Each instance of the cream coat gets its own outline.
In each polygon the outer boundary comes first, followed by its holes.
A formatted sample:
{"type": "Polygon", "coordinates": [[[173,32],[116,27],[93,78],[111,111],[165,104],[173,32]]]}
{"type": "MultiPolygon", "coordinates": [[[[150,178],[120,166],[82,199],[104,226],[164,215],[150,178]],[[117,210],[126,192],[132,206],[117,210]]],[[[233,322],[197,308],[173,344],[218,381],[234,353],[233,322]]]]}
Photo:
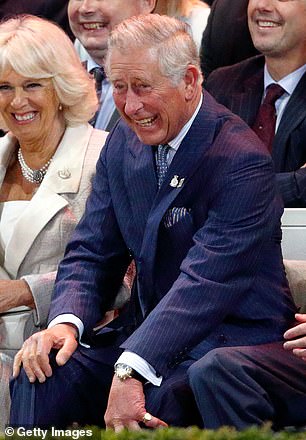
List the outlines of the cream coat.
{"type": "MultiPolygon", "coordinates": [[[[43,328],[46,324],[52,292],[58,264],[64,253],[66,245],[76,225],[84,211],[86,200],[91,188],[91,181],[95,171],[95,165],[102,147],[105,141],[107,133],[103,131],[93,129],[90,124],[67,128],[50,166],[42,183],[19,219],[5,253],[1,250],[1,264],[12,279],[24,279],[28,284],[32,292],[36,308],[31,314],[25,326],[24,338],[43,328]]],[[[0,184],[2,184],[9,161],[16,148],[17,139],[8,133],[0,142],[0,184]]]]}

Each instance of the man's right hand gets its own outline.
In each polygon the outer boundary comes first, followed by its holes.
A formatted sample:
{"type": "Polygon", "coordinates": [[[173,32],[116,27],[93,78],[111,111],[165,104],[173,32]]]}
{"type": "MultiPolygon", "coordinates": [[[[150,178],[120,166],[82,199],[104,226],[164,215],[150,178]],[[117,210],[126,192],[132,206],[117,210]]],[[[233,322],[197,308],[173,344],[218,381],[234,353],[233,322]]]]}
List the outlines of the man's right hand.
{"type": "Polygon", "coordinates": [[[70,324],[58,324],[51,328],[34,334],[24,342],[22,347],[16,355],[14,360],[13,375],[15,378],[19,375],[22,364],[31,384],[37,379],[42,384],[46,379],[52,375],[52,370],[49,361],[49,354],[52,349],[58,349],[59,350],[56,356],[56,361],[59,366],[63,365],[67,362],[78,346],[77,335],[78,337],[78,332],[75,326],[70,324]]]}

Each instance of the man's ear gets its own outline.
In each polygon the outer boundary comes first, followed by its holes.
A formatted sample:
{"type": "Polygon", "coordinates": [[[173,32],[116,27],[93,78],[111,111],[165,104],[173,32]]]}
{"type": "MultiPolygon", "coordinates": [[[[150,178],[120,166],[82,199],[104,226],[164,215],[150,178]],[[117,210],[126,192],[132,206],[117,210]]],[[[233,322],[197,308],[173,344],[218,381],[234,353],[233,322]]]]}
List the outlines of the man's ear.
{"type": "Polygon", "coordinates": [[[142,13],[145,14],[147,13],[148,14],[153,12],[156,6],[157,0],[141,0],[142,6],[142,13]]]}
{"type": "Polygon", "coordinates": [[[185,96],[186,100],[189,100],[193,98],[195,93],[197,93],[198,85],[201,75],[197,67],[193,65],[189,64],[187,68],[184,78],[185,86],[185,96]]]}

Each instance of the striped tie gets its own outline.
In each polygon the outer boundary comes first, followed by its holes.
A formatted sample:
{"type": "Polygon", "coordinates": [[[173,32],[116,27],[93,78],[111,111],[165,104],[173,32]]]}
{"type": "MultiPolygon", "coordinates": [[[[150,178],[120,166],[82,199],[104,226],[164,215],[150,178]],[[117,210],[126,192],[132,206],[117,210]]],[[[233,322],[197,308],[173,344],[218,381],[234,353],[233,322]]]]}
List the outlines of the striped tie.
{"type": "Polygon", "coordinates": [[[163,145],[159,145],[157,150],[156,159],[157,172],[158,186],[160,188],[164,180],[167,173],[168,169],[167,157],[170,146],[167,144],[163,145]]]}

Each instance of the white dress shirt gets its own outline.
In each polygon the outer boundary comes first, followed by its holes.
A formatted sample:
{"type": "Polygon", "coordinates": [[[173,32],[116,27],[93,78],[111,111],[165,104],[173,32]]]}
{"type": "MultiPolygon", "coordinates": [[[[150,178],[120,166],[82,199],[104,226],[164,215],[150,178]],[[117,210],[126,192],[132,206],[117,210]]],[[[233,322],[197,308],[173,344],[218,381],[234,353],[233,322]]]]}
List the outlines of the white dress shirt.
{"type": "Polygon", "coordinates": [[[266,94],[267,87],[272,84],[277,84],[281,86],[285,91],[285,92],[280,98],[276,100],[275,105],[276,114],[277,116],[276,120],[275,133],[277,130],[280,122],[286,106],[291,96],[300,80],[306,71],[306,64],[298,69],[292,72],[277,82],[272,78],[267,69],[267,67],[265,64],[264,71],[264,91],[263,100],[266,94]]]}

